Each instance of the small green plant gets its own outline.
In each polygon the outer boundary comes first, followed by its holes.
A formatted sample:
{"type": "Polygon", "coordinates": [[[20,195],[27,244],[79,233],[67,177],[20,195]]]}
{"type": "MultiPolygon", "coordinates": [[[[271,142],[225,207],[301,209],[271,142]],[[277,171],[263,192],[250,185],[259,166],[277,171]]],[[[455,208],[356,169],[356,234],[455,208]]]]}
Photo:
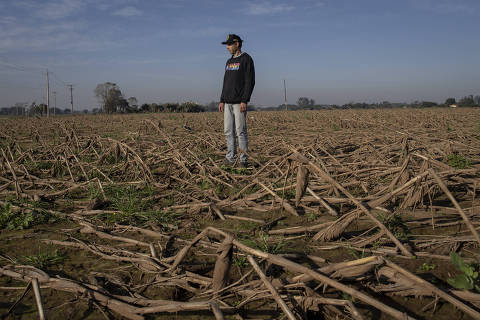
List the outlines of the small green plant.
{"type": "Polygon", "coordinates": [[[37,225],[56,221],[56,217],[53,215],[42,210],[31,210],[29,209],[16,212],[13,212],[12,205],[7,201],[4,206],[0,208],[0,229],[17,230],[27,229],[37,225]]]}
{"type": "Polygon", "coordinates": [[[272,254],[277,254],[281,252],[285,244],[285,242],[283,238],[278,242],[271,244],[270,243],[268,234],[261,232],[259,235],[260,239],[259,240],[248,238],[246,238],[240,239],[240,242],[250,247],[272,254]]]}
{"type": "Polygon", "coordinates": [[[235,174],[244,175],[248,174],[248,168],[238,168],[230,166],[222,165],[221,168],[223,170],[230,173],[235,174]]]}
{"type": "Polygon", "coordinates": [[[232,306],[235,307],[236,307],[243,301],[240,299],[238,300],[236,300],[232,302],[232,306]]]}
{"type": "Polygon", "coordinates": [[[109,185],[104,188],[107,198],[111,200],[114,208],[115,209],[124,213],[131,214],[137,212],[145,211],[150,204],[148,201],[144,201],[143,198],[148,197],[153,195],[154,193],[153,189],[149,187],[142,189],[138,189],[134,186],[125,186],[109,185]]]}
{"type": "Polygon", "coordinates": [[[92,200],[96,199],[100,199],[102,195],[100,190],[99,189],[96,185],[91,185],[89,186],[88,195],[88,199],[92,200]]]}
{"type": "MultiPolygon", "coordinates": [[[[168,224],[175,224],[178,214],[174,212],[152,209],[154,202],[149,198],[156,193],[153,187],[140,188],[133,186],[127,186],[109,185],[104,188],[107,197],[112,203],[112,208],[118,212],[112,213],[103,213],[96,216],[108,224],[120,223],[121,224],[142,226],[149,222],[164,226],[168,224]]],[[[162,201],[162,205],[167,206],[171,205],[175,202],[171,196],[162,201]]],[[[95,190],[92,189],[91,196],[96,196],[95,190]]]]}
{"type": "Polygon", "coordinates": [[[315,213],[310,213],[307,217],[308,221],[312,222],[316,220],[317,216],[315,213]]]}
{"type": "Polygon", "coordinates": [[[333,124],[332,127],[333,130],[335,131],[339,131],[340,129],[340,128],[337,124],[333,124]]]}
{"type": "Polygon", "coordinates": [[[166,197],[168,198],[163,199],[162,204],[164,207],[168,207],[173,205],[175,202],[174,198],[170,196],[166,197]]]}
{"type": "Polygon", "coordinates": [[[258,248],[257,242],[254,240],[250,238],[243,238],[245,239],[240,239],[240,242],[247,246],[254,248],[258,248]]]}
{"type": "Polygon", "coordinates": [[[61,263],[66,260],[66,256],[58,252],[58,249],[53,251],[46,251],[35,255],[23,256],[21,260],[25,263],[42,269],[47,268],[61,263]]]}
{"type": "Polygon", "coordinates": [[[406,224],[403,221],[400,215],[401,214],[396,213],[388,219],[387,218],[387,217],[383,215],[379,215],[379,219],[392,233],[396,238],[402,241],[403,241],[407,240],[409,235],[410,235],[410,231],[406,224]]]}
{"type": "Polygon", "coordinates": [[[426,272],[433,271],[436,267],[436,265],[435,264],[423,263],[419,268],[418,270],[421,272],[426,272]]]}
{"type": "Polygon", "coordinates": [[[208,181],[206,179],[202,179],[202,180],[199,185],[199,186],[201,190],[205,190],[210,189],[210,185],[208,181]]]}
{"type": "Polygon", "coordinates": [[[448,155],[447,160],[448,158],[448,165],[454,168],[459,169],[465,169],[471,166],[471,164],[470,160],[466,158],[462,155],[458,153],[455,153],[448,155]]]}
{"type": "Polygon", "coordinates": [[[341,297],[344,300],[352,301],[353,302],[355,301],[353,297],[346,293],[342,292],[341,297]]]}
{"type": "Polygon", "coordinates": [[[176,224],[177,220],[178,214],[171,212],[165,212],[153,210],[148,210],[141,212],[129,212],[103,213],[96,216],[106,223],[110,225],[117,223],[119,224],[126,225],[142,226],[148,223],[152,223],[161,226],[166,227],[170,224],[176,224]]]}
{"type": "Polygon", "coordinates": [[[455,278],[451,278],[447,279],[448,284],[449,284],[457,289],[471,290],[474,289],[478,292],[480,292],[480,287],[478,281],[478,277],[479,275],[478,270],[475,266],[468,264],[455,252],[451,252],[450,256],[451,262],[456,268],[458,270],[462,272],[462,274],[457,274],[455,278]]]}
{"type": "Polygon", "coordinates": [[[276,254],[280,252],[284,246],[284,240],[282,237],[281,241],[274,244],[269,244],[269,237],[267,233],[262,232],[259,234],[260,240],[259,247],[262,251],[273,254],[276,254]]]}
{"type": "Polygon", "coordinates": [[[52,168],[53,164],[52,162],[44,161],[38,161],[36,164],[37,169],[42,170],[48,170],[52,168]]]}
{"type": "Polygon", "coordinates": [[[372,244],[372,248],[373,250],[377,250],[380,246],[382,243],[383,242],[379,239],[375,241],[372,244]]]}
{"type": "Polygon", "coordinates": [[[220,195],[224,194],[225,186],[220,184],[217,184],[215,187],[215,194],[220,195]]]}
{"type": "Polygon", "coordinates": [[[254,222],[248,221],[241,221],[238,225],[238,230],[247,231],[252,231],[256,229],[258,225],[254,222]]]}
{"type": "Polygon", "coordinates": [[[233,264],[239,267],[239,268],[243,268],[247,266],[247,258],[246,256],[242,256],[238,255],[233,258],[233,264]]]}
{"type": "Polygon", "coordinates": [[[350,255],[352,255],[352,257],[358,260],[366,257],[366,253],[364,248],[360,254],[355,250],[350,248],[349,248],[347,250],[350,255]]]}

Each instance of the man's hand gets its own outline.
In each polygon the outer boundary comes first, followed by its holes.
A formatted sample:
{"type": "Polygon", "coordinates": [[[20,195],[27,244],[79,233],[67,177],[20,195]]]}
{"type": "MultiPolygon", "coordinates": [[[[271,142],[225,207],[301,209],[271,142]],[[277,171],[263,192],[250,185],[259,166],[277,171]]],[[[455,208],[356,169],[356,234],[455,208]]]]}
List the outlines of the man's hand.
{"type": "Polygon", "coordinates": [[[242,102],[241,104],[240,102],[240,112],[246,112],[247,110],[247,103],[242,102]]]}
{"type": "Polygon", "coordinates": [[[222,102],[220,102],[218,106],[219,111],[222,112],[224,111],[224,103],[222,102]]]}

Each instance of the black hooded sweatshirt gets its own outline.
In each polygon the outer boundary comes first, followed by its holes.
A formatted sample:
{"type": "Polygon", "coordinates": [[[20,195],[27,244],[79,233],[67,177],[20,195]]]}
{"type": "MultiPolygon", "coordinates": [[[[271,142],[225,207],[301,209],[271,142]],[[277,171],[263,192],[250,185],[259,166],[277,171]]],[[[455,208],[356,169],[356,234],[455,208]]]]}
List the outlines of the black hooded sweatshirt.
{"type": "Polygon", "coordinates": [[[237,104],[242,102],[246,103],[250,101],[250,98],[254,88],[255,82],[255,73],[253,60],[247,53],[243,52],[239,57],[231,57],[226,64],[222,92],[220,102],[223,102],[233,104],[237,104]]]}

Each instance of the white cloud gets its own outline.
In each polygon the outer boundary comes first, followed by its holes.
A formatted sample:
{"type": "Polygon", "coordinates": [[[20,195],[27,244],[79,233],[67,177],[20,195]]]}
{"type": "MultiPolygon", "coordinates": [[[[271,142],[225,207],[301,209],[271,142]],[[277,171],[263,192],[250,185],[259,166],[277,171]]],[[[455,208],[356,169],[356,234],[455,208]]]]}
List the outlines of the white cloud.
{"type": "Polygon", "coordinates": [[[112,10],[115,8],[126,6],[136,3],[138,3],[138,0],[84,0],[88,2],[88,4],[97,9],[101,11],[112,10]]]}
{"type": "Polygon", "coordinates": [[[38,11],[37,16],[48,19],[59,19],[64,18],[73,14],[79,11],[85,4],[82,0],[61,0],[57,1],[53,1],[49,2],[42,6],[40,10],[38,11]]]}
{"type": "Polygon", "coordinates": [[[321,1],[314,1],[312,3],[308,4],[307,4],[306,8],[308,9],[319,8],[325,6],[325,2],[321,1]]]}
{"type": "Polygon", "coordinates": [[[38,7],[38,3],[34,2],[36,1],[28,0],[18,0],[11,3],[16,7],[26,9],[31,9],[36,8],[38,7]]]}
{"type": "Polygon", "coordinates": [[[414,5],[423,9],[429,11],[439,14],[451,14],[472,15],[476,15],[480,13],[480,6],[478,2],[473,2],[462,0],[415,0],[413,3],[414,5]]]}
{"type": "Polygon", "coordinates": [[[11,16],[0,16],[0,25],[3,24],[12,24],[12,23],[16,22],[17,19],[15,17],[11,16]]]}
{"type": "Polygon", "coordinates": [[[279,3],[273,3],[269,1],[263,1],[261,2],[252,2],[248,4],[246,9],[246,13],[250,15],[265,15],[282,13],[291,11],[295,9],[295,7],[291,5],[279,3]]]}
{"type": "Polygon", "coordinates": [[[27,24],[20,20],[16,21],[9,19],[7,23],[3,23],[4,19],[0,18],[0,51],[25,50],[36,52],[42,51],[57,50],[59,49],[64,50],[72,49],[86,51],[96,50],[111,46],[112,42],[104,39],[99,39],[99,35],[94,35],[88,31],[88,23],[79,21],[75,22],[57,22],[53,23],[47,22],[42,22],[27,24]]]}
{"type": "Polygon", "coordinates": [[[143,14],[144,13],[140,10],[132,6],[128,6],[121,9],[117,10],[113,12],[113,15],[127,17],[135,16],[139,16],[143,14]]]}
{"type": "Polygon", "coordinates": [[[86,0],[56,0],[41,2],[37,1],[25,0],[18,0],[12,3],[13,6],[26,10],[33,16],[40,18],[51,20],[52,19],[61,19],[72,15],[76,13],[83,8],[86,4],[86,0]]]}

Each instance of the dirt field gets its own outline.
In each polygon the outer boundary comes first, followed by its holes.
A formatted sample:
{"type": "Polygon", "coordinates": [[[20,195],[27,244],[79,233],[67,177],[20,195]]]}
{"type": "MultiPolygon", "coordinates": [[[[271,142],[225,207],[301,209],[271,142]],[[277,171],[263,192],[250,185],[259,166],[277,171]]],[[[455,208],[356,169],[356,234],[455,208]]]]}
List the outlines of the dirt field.
{"type": "Polygon", "coordinates": [[[480,319],[479,238],[480,138],[480,109],[338,110],[290,112],[249,112],[248,119],[250,168],[223,166],[225,146],[221,113],[77,116],[53,118],[0,118],[0,314],[7,319],[39,319],[39,304],[48,319],[459,319],[480,319]],[[38,282],[41,303],[34,298],[38,282]]]}

